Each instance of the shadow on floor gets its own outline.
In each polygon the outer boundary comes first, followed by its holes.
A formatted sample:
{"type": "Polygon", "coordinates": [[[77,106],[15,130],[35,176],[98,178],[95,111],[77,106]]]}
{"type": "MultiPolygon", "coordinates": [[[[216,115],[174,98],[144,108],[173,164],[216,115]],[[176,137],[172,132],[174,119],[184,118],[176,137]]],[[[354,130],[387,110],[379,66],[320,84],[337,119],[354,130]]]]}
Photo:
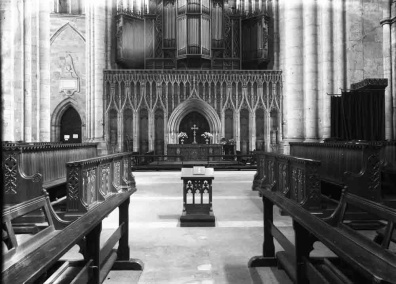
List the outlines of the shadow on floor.
{"type": "Polygon", "coordinates": [[[161,214],[163,215],[158,215],[158,218],[162,220],[174,220],[178,221],[180,218],[181,214],[161,214]]]}
{"type": "Polygon", "coordinates": [[[251,279],[253,284],[278,284],[276,283],[285,284],[292,284],[292,281],[290,279],[283,270],[281,270],[276,267],[259,267],[257,268],[249,268],[250,276],[251,274],[251,279]]]}

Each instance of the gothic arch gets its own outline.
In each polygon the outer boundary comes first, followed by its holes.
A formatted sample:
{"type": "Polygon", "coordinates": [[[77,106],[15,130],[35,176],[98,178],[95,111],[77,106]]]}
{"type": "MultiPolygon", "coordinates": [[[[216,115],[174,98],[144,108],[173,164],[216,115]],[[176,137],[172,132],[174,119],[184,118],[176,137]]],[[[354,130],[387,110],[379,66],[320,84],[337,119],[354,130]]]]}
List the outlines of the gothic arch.
{"type": "Polygon", "coordinates": [[[169,118],[168,123],[169,139],[169,143],[173,144],[177,143],[177,135],[180,123],[183,118],[189,113],[193,111],[196,111],[202,114],[207,120],[209,124],[210,130],[213,135],[213,143],[218,143],[220,138],[221,132],[221,121],[218,115],[214,109],[209,104],[202,100],[197,98],[190,98],[177,106],[172,113],[169,118]]]}
{"type": "Polygon", "coordinates": [[[51,142],[59,142],[60,140],[60,131],[61,119],[66,110],[71,107],[75,109],[80,116],[82,129],[81,128],[82,138],[82,142],[84,142],[86,138],[86,134],[85,127],[86,123],[84,114],[83,116],[82,114],[84,113],[84,109],[77,104],[73,99],[69,98],[58,104],[58,105],[54,110],[51,116],[51,142]]]}
{"type": "Polygon", "coordinates": [[[64,25],[55,32],[52,36],[50,40],[51,45],[60,34],[67,29],[69,29],[69,28],[77,34],[83,41],[85,44],[85,39],[83,35],[74,27],[68,23],[67,23],[64,25]]]}

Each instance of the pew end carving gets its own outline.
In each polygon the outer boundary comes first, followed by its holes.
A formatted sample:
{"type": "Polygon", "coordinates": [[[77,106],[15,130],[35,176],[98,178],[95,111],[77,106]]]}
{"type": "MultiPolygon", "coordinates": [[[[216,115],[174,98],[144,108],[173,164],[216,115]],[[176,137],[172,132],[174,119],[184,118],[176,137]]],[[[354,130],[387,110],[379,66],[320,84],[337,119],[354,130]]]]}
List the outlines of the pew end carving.
{"type": "Polygon", "coordinates": [[[342,177],[342,183],[347,186],[349,192],[374,201],[378,202],[382,202],[381,185],[381,161],[379,156],[380,146],[370,146],[372,147],[367,146],[363,147],[362,156],[362,167],[359,173],[354,173],[349,171],[345,171],[342,177]]]}
{"type": "Polygon", "coordinates": [[[2,162],[3,174],[4,202],[5,206],[17,204],[24,200],[29,200],[42,194],[42,182],[43,178],[40,173],[36,173],[32,175],[26,175],[22,170],[20,164],[20,158],[21,152],[16,148],[12,147],[4,148],[3,146],[3,155],[2,162]]]}
{"type": "Polygon", "coordinates": [[[3,152],[2,165],[3,172],[4,202],[5,206],[9,206],[29,200],[42,195],[42,189],[45,188],[49,192],[51,197],[51,188],[55,188],[66,184],[66,162],[83,158],[89,158],[97,155],[97,143],[69,144],[43,142],[41,143],[3,143],[2,148],[3,152]]]}

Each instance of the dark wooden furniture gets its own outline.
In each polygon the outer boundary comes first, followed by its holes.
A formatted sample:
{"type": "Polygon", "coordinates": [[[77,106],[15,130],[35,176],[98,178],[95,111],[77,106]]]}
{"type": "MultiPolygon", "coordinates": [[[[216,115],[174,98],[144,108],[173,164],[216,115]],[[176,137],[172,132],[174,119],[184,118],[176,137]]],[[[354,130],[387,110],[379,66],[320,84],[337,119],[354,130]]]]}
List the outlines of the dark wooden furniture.
{"type": "Polygon", "coordinates": [[[43,187],[49,192],[51,199],[58,197],[56,192],[52,192],[52,188],[57,189],[66,185],[66,162],[74,160],[78,160],[97,156],[97,147],[96,143],[75,144],[49,143],[16,143],[14,144],[3,144],[3,152],[2,163],[3,175],[4,203],[6,206],[20,203],[31,199],[41,195],[43,187]]]}
{"type": "Polygon", "coordinates": [[[234,157],[236,154],[235,145],[231,144],[224,144],[223,146],[222,144],[223,153],[221,154],[225,155],[224,160],[232,160],[236,157],[234,157]]]}
{"type": "Polygon", "coordinates": [[[72,220],[81,216],[99,203],[105,200],[114,194],[119,192],[126,188],[135,187],[134,177],[132,173],[132,153],[120,153],[71,162],[66,163],[67,173],[67,201],[66,212],[63,218],[72,220]]]}
{"type": "MultiPolygon", "coordinates": [[[[391,191],[387,198],[384,198],[382,179],[384,176],[384,169],[391,173],[396,170],[396,142],[338,142],[310,143],[296,142],[290,144],[290,151],[291,155],[321,161],[321,167],[319,172],[322,184],[322,193],[331,196],[336,199],[339,199],[342,187],[346,185],[351,193],[379,202],[383,202],[388,205],[393,207],[396,203],[392,201],[391,191]]],[[[392,185],[395,189],[396,184],[392,185]]],[[[396,196],[396,192],[392,193],[396,196]]]]}
{"type": "Polygon", "coordinates": [[[143,264],[138,260],[130,259],[130,254],[128,242],[129,211],[128,211],[130,196],[137,190],[133,185],[110,196],[90,209],[87,213],[71,223],[62,220],[52,211],[48,196],[44,195],[4,209],[3,214],[3,242],[9,247],[3,252],[2,283],[31,283],[38,280],[41,284],[45,279],[47,283],[73,283],[102,283],[110,270],[143,270],[143,264]],[[42,229],[42,223],[38,225],[38,231],[33,235],[19,235],[14,231],[13,221],[30,212],[42,209],[45,214],[48,225],[42,229]],[[100,243],[100,237],[102,226],[102,220],[117,207],[119,208],[119,226],[102,247],[100,243]],[[59,259],[76,244],[80,245],[84,259],[80,261],[70,261],[60,262],[59,259]],[[118,250],[113,248],[118,242],[118,250]]]}
{"type": "Polygon", "coordinates": [[[295,201],[287,197],[281,192],[272,191],[273,185],[265,184],[260,189],[264,206],[264,232],[263,255],[252,258],[249,262],[249,267],[270,266],[277,266],[283,267],[294,283],[394,283],[396,276],[396,253],[389,250],[389,237],[392,233],[396,219],[396,211],[383,205],[344,191],[339,206],[330,217],[322,219],[305,209],[295,201]],[[379,245],[358,232],[349,227],[345,215],[349,205],[371,214],[376,215],[387,222],[386,239],[379,245]],[[293,218],[293,225],[295,236],[294,244],[288,240],[285,235],[273,224],[273,205],[278,206],[293,218]],[[326,258],[312,258],[308,255],[313,249],[313,243],[319,240],[337,255],[338,259],[326,258]],[[275,254],[274,237],[285,250],[275,254]]]}
{"type": "Polygon", "coordinates": [[[215,218],[212,206],[212,181],[214,178],[214,168],[196,167],[191,168],[182,168],[181,177],[183,181],[183,210],[182,215],[180,218],[180,227],[211,227],[215,226],[215,218]]]}
{"type": "Polygon", "coordinates": [[[280,192],[286,197],[296,201],[298,203],[304,208],[313,212],[321,212],[322,206],[321,186],[319,176],[319,172],[321,164],[319,161],[295,157],[287,155],[264,152],[257,152],[257,171],[254,177],[253,184],[253,190],[260,190],[261,187],[265,185],[271,185],[273,191],[280,192]]]}
{"type": "MultiPolygon", "coordinates": [[[[202,160],[208,160],[208,156],[217,155],[222,155],[222,145],[218,144],[167,144],[167,154],[170,156],[178,156],[183,157],[183,161],[202,160]]],[[[220,160],[220,157],[214,157],[209,159],[220,160]]],[[[175,161],[180,161],[177,157],[175,161]]]]}

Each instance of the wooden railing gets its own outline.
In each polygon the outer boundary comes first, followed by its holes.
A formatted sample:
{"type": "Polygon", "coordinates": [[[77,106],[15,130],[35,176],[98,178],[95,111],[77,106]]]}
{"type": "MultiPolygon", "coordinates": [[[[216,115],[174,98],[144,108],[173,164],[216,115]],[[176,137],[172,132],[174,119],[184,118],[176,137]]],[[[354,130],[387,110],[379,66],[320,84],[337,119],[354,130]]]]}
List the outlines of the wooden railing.
{"type": "Polygon", "coordinates": [[[134,177],[132,173],[132,153],[121,153],[111,155],[70,162],[66,163],[67,173],[67,206],[66,213],[64,218],[69,219],[73,219],[82,215],[98,203],[102,202],[112,195],[121,191],[135,186],[134,177]]]}
{"type": "Polygon", "coordinates": [[[42,195],[42,188],[45,188],[61,184],[66,182],[66,162],[73,160],[95,157],[97,154],[97,147],[96,143],[75,144],[47,143],[41,143],[25,144],[18,143],[14,144],[3,144],[3,149],[2,166],[3,174],[4,204],[9,205],[16,204],[36,197],[42,195]]]}
{"type": "Polygon", "coordinates": [[[262,187],[271,186],[272,190],[276,192],[280,192],[285,196],[295,201],[307,210],[319,212],[321,208],[321,186],[319,178],[319,171],[321,163],[318,161],[279,154],[264,152],[257,152],[257,172],[254,177],[253,184],[253,190],[261,190],[262,187]]]}

